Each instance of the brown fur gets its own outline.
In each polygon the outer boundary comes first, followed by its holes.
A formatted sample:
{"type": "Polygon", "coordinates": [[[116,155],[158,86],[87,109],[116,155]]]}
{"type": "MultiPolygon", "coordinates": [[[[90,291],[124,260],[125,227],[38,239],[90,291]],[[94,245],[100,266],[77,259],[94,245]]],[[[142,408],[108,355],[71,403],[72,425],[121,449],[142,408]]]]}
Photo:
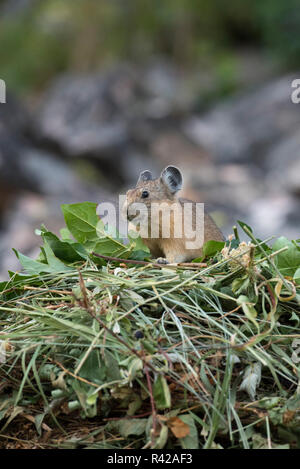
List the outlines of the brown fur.
{"type": "MultiPolygon", "coordinates": [[[[186,240],[191,241],[191,239],[187,239],[184,235],[180,238],[176,238],[174,235],[175,226],[179,224],[181,219],[176,210],[181,210],[184,203],[188,202],[192,204],[192,229],[195,230],[196,226],[196,203],[185,199],[178,198],[176,192],[171,190],[161,177],[154,180],[139,180],[136,188],[128,191],[126,201],[123,209],[126,214],[129,207],[134,203],[144,203],[148,210],[148,225],[149,223],[148,235],[142,237],[143,241],[149,248],[153,257],[162,257],[166,258],[168,262],[173,263],[186,262],[202,255],[202,247],[195,249],[187,249],[186,244],[186,240]],[[156,220],[152,220],[157,228],[158,236],[154,239],[150,237],[150,228],[151,216],[150,205],[155,202],[168,204],[165,206],[172,206],[173,209],[170,213],[170,237],[164,237],[162,231],[162,213],[156,220]],[[141,196],[146,189],[149,193],[149,197],[143,199],[141,196]]],[[[204,213],[204,242],[209,240],[224,241],[223,235],[208,213],[204,213]]]]}

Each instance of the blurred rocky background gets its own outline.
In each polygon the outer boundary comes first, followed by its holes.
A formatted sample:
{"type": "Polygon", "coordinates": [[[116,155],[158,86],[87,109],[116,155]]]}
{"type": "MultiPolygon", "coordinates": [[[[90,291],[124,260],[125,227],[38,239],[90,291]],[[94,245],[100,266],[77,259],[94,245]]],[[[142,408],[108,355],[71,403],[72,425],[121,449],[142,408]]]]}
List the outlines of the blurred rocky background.
{"type": "Polygon", "coordinates": [[[8,269],[18,269],[12,247],[32,256],[38,251],[39,239],[33,232],[42,223],[57,233],[63,223],[59,204],[83,201],[114,200],[135,183],[140,171],[149,168],[158,174],[169,162],[179,166],[185,175],[185,196],[205,203],[226,234],[230,234],[237,219],[248,222],[260,238],[276,235],[300,238],[300,106],[291,102],[292,81],[300,76],[300,12],[297,0],[168,0],[157,2],[145,0],[75,0],[1,0],[0,5],[0,79],[5,80],[7,88],[6,104],[0,104],[0,278],[6,278],[8,269]]]}

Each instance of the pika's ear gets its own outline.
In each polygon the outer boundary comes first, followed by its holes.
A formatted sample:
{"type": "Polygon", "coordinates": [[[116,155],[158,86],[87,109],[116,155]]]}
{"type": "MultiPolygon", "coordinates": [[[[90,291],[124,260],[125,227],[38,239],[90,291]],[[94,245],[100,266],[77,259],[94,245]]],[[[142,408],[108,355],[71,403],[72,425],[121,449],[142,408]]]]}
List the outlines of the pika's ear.
{"type": "Polygon", "coordinates": [[[161,176],[160,175],[162,181],[168,188],[171,193],[174,194],[179,191],[182,187],[183,179],[182,175],[180,171],[177,167],[173,166],[168,166],[162,171],[161,176]]]}
{"type": "Polygon", "coordinates": [[[137,186],[141,185],[143,182],[152,180],[152,173],[150,171],[146,170],[142,172],[141,171],[139,178],[137,182],[137,186]]]}

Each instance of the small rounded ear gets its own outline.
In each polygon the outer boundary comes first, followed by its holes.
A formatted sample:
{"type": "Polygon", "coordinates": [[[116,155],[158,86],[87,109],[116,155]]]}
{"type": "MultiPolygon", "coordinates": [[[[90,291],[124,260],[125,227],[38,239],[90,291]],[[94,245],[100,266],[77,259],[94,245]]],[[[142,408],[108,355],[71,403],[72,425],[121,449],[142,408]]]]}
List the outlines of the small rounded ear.
{"type": "Polygon", "coordinates": [[[139,178],[137,182],[137,186],[138,186],[143,182],[147,181],[152,180],[152,173],[150,171],[146,170],[142,172],[141,171],[139,178]]]}
{"type": "Polygon", "coordinates": [[[180,190],[182,187],[183,179],[182,175],[180,171],[177,167],[173,166],[168,166],[162,171],[161,175],[161,179],[164,184],[168,187],[169,191],[173,194],[180,190]]]}

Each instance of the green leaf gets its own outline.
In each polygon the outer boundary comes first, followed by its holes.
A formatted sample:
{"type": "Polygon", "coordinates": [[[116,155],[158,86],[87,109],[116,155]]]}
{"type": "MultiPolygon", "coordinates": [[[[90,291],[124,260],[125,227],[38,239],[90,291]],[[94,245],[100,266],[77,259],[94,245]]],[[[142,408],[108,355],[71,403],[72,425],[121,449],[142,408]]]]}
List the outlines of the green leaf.
{"type": "Polygon", "coordinates": [[[300,266],[296,271],[293,278],[296,284],[300,286],[300,266]]]}
{"type": "Polygon", "coordinates": [[[45,254],[47,262],[52,271],[57,272],[71,271],[73,269],[70,267],[65,265],[61,260],[56,257],[54,253],[46,239],[44,239],[44,245],[43,247],[45,254]]]}
{"type": "Polygon", "coordinates": [[[224,248],[225,244],[225,242],[216,241],[210,240],[212,241],[207,241],[203,246],[203,253],[205,257],[210,257],[214,256],[217,252],[219,252],[224,248]]]}
{"type": "Polygon", "coordinates": [[[55,272],[55,269],[54,269],[48,265],[35,260],[30,259],[29,257],[24,255],[18,251],[14,249],[13,249],[16,255],[25,271],[31,274],[35,274],[36,275],[42,273],[51,273],[55,272]]]}
{"type": "Polygon", "coordinates": [[[202,256],[197,258],[196,258],[191,261],[194,263],[199,263],[203,262],[203,261],[205,257],[206,256],[202,256]]]}
{"type": "Polygon", "coordinates": [[[166,380],[163,376],[159,375],[156,380],[153,387],[153,394],[157,408],[161,409],[165,409],[170,407],[171,405],[171,396],[169,388],[166,380]]]}
{"type": "Polygon", "coordinates": [[[48,231],[42,231],[41,235],[42,235],[44,241],[46,241],[51,248],[54,253],[56,257],[66,262],[70,262],[70,263],[82,260],[83,259],[87,259],[88,255],[83,246],[79,243],[70,240],[66,241],[62,241],[54,234],[48,231]]]}
{"type": "Polygon", "coordinates": [[[72,239],[72,235],[71,233],[68,229],[68,228],[65,227],[60,229],[60,235],[63,241],[75,241],[72,239]]]}
{"type": "Polygon", "coordinates": [[[117,361],[111,353],[106,350],[104,355],[104,359],[106,367],[106,372],[107,378],[108,380],[113,381],[121,379],[118,362],[117,361]]]}
{"type": "Polygon", "coordinates": [[[126,419],[119,422],[119,430],[121,435],[126,438],[130,435],[134,435],[138,436],[143,434],[144,433],[145,433],[146,428],[148,419],[126,419]]]}
{"type": "Polygon", "coordinates": [[[288,276],[293,277],[295,273],[300,267],[300,252],[296,246],[290,241],[284,237],[279,237],[273,245],[272,250],[274,252],[283,248],[287,247],[288,249],[276,255],[275,260],[276,265],[279,270],[284,276],[288,276]]]}
{"type": "Polygon", "coordinates": [[[231,241],[229,240],[226,241],[225,244],[228,248],[230,246],[231,249],[235,249],[239,247],[240,243],[237,239],[232,239],[231,241]]]}
{"type": "Polygon", "coordinates": [[[139,373],[143,368],[143,363],[141,359],[136,357],[130,357],[130,364],[128,368],[128,376],[130,381],[133,381],[139,373]]]}
{"type": "Polygon", "coordinates": [[[35,416],[34,421],[37,432],[40,437],[42,434],[42,424],[44,419],[46,415],[46,412],[39,414],[35,416]]]}
{"type": "Polygon", "coordinates": [[[183,438],[179,440],[181,445],[183,449],[199,449],[198,433],[194,418],[189,414],[183,414],[185,415],[180,415],[180,419],[189,426],[190,430],[190,434],[183,438]]]}
{"type": "Polygon", "coordinates": [[[144,259],[150,255],[150,251],[143,243],[140,237],[136,239],[130,239],[131,243],[125,246],[117,233],[115,237],[110,226],[106,227],[96,213],[97,207],[97,203],[86,202],[67,205],[62,205],[62,209],[67,227],[67,231],[61,232],[64,237],[64,241],[60,241],[60,243],[69,243],[71,248],[64,244],[58,245],[58,238],[52,238],[56,235],[46,235],[51,238],[51,242],[56,251],[59,250],[59,258],[75,259],[74,249],[79,257],[84,257],[86,251],[90,252],[94,250],[97,254],[128,258],[131,254],[132,259],[144,259]],[[72,244],[71,234],[81,245],[72,244]]]}
{"type": "Polygon", "coordinates": [[[259,325],[255,319],[257,316],[257,312],[247,296],[244,295],[240,295],[237,300],[237,304],[241,305],[244,313],[249,320],[259,329],[259,325]]]}
{"type": "Polygon", "coordinates": [[[244,229],[247,228],[252,234],[253,232],[253,231],[251,227],[247,224],[246,223],[239,220],[237,220],[238,223],[241,227],[246,233],[247,235],[247,231],[244,229]]]}
{"type": "Polygon", "coordinates": [[[136,238],[131,236],[129,232],[128,236],[129,242],[130,240],[130,245],[129,249],[132,251],[130,255],[130,259],[139,260],[143,260],[152,256],[149,249],[143,242],[140,236],[136,238]]]}
{"type": "Polygon", "coordinates": [[[10,278],[10,282],[8,283],[19,284],[17,283],[23,284],[28,283],[29,280],[34,280],[35,283],[39,281],[38,280],[36,276],[32,275],[24,274],[25,273],[14,272],[9,270],[8,273],[10,278]]]}
{"type": "Polygon", "coordinates": [[[153,448],[154,449],[163,449],[167,443],[168,439],[169,430],[167,426],[165,425],[161,425],[160,433],[158,437],[155,438],[155,442],[153,448]]]}
{"type": "MultiPolygon", "coordinates": [[[[92,350],[81,367],[79,372],[79,376],[92,382],[97,384],[101,384],[105,382],[106,376],[106,367],[101,358],[98,350],[92,350]]],[[[84,355],[78,360],[78,365],[84,356],[84,355]]]]}
{"type": "Polygon", "coordinates": [[[250,281],[248,276],[242,276],[244,277],[240,277],[233,280],[231,288],[232,288],[233,293],[237,294],[238,295],[243,291],[244,291],[248,288],[249,284],[250,281]]]}
{"type": "Polygon", "coordinates": [[[1,282],[0,283],[0,293],[7,289],[8,287],[9,289],[9,281],[3,281],[1,282]]]}
{"type": "Polygon", "coordinates": [[[95,394],[91,394],[88,398],[87,396],[86,403],[90,406],[92,406],[96,404],[98,397],[98,393],[93,393],[95,394]]]}
{"type": "Polygon", "coordinates": [[[62,205],[62,209],[67,227],[70,232],[78,242],[83,243],[83,244],[88,242],[95,243],[99,239],[97,235],[96,228],[99,218],[96,213],[97,205],[96,203],[88,202],[83,203],[69,204],[62,205]]]}
{"type": "Polygon", "coordinates": [[[98,238],[92,250],[96,253],[98,254],[111,256],[116,257],[128,257],[124,254],[127,252],[127,247],[121,244],[117,241],[109,238],[104,238],[102,239],[98,238]]]}
{"type": "Polygon", "coordinates": [[[115,257],[122,257],[127,258],[130,251],[130,246],[126,246],[122,243],[122,239],[120,238],[118,233],[115,233],[115,230],[108,226],[106,227],[103,222],[99,218],[96,229],[97,241],[93,249],[97,254],[107,255],[115,257]]]}

